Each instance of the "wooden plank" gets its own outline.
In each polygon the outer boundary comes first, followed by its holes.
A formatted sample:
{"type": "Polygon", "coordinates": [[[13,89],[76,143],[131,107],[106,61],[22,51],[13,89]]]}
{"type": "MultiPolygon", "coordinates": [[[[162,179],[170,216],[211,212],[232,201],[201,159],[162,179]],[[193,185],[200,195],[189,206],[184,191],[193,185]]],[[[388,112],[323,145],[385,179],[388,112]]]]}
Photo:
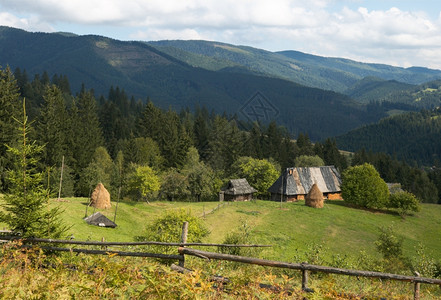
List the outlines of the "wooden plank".
{"type": "Polygon", "coordinates": [[[171,246],[177,246],[175,247],[184,246],[202,246],[225,247],[272,247],[272,245],[268,245],[252,244],[248,245],[240,244],[224,244],[202,243],[177,243],[157,242],[153,241],[135,242],[112,242],[90,241],[61,240],[55,239],[32,238],[24,239],[17,237],[6,236],[4,237],[0,237],[4,240],[23,240],[23,242],[34,243],[48,243],[59,244],[82,245],[107,246],[135,246],[148,245],[171,246]]]}
{"type": "Polygon", "coordinates": [[[182,254],[204,257],[211,259],[233,261],[244,263],[266,266],[299,270],[304,270],[335,274],[353,276],[366,277],[395,280],[400,281],[425,283],[441,285],[441,279],[436,279],[410,276],[377,272],[369,271],[353,270],[338,268],[321,266],[304,263],[291,263],[247,257],[210,252],[187,248],[179,247],[179,253],[182,254]]]}
{"type": "MultiPolygon", "coordinates": [[[[114,255],[132,257],[145,257],[165,259],[176,260],[180,260],[182,255],[171,255],[154,253],[140,252],[126,252],[122,251],[104,250],[76,249],[78,248],[66,248],[56,247],[42,246],[41,249],[64,252],[71,252],[88,254],[105,255],[114,255]]],[[[24,247],[31,247],[29,246],[21,246],[24,247]]]]}

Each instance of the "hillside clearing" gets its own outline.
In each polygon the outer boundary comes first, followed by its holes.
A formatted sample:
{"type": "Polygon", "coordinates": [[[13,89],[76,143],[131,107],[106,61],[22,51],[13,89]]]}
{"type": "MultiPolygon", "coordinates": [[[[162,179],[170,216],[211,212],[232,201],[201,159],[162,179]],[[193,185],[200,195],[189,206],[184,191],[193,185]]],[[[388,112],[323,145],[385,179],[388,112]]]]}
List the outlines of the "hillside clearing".
{"type": "MultiPolygon", "coordinates": [[[[421,243],[426,249],[428,255],[440,261],[439,240],[441,233],[441,205],[423,204],[421,212],[403,219],[392,213],[366,211],[347,207],[342,201],[328,201],[323,209],[316,209],[305,206],[303,201],[292,203],[282,203],[282,210],[279,202],[263,201],[225,203],[218,210],[210,211],[218,207],[219,202],[152,202],[148,204],[144,202],[122,202],[118,205],[116,221],[118,227],[114,229],[97,227],[86,224],[83,219],[86,211],[87,198],[69,198],[61,202],[52,201],[52,205],[58,205],[64,210],[63,217],[67,224],[72,226],[66,236],[73,235],[76,240],[99,240],[103,238],[107,241],[133,241],[135,237],[143,234],[146,226],[165,211],[172,209],[184,209],[197,216],[203,217],[205,211],[206,216],[204,220],[211,233],[204,242],[222,243],[228,233],[238,230],[244,222],[251,228],[253,242],[273,245],[273,247],[264,251],[262,255],[269,258],[292,262],[299,253],[303,253],[315,245],[323,247],[325,254],[331,256],[340,255],[356,258],[361,250],[374,257],[380,257],[375,248],[374,242],[377,238],[381,227],[392,225],[397,234],[403,237],[404,255],[411,257],[416,254],[416,247],[421,243]]],[[[113,221],[116,204],[112,202],[112,209],[100,211],[113,221]]],[[[91,215],[95,210],[90,206],[86,215],[91,215]]]]}

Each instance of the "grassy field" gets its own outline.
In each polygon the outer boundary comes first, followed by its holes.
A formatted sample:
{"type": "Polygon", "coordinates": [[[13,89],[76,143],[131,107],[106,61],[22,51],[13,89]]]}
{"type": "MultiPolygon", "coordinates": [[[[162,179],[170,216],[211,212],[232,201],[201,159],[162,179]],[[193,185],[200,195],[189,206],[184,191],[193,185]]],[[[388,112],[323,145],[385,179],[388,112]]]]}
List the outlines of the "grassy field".
{"type": "Polygon", "coordinates": [[[125,241],[129,242],[133,241],[136,236],[142,235],[147,225],[167,210],[174,209],[184,209],[197,216],[203,216],[205,209],[206,213],[216,207],[219,203],[211,202],[190,203],[186,202],[152,202],[149,204],[145,202],[120,202],[116,209],[116,202],[112,202],[112,207],[107,210],[96,210],[92,207],[87,207],[88,198],[68,198],[61,202],[52,201],[52,205],[59,206],[63,212],[63,217],[66,225],[71,226],[66,236],[69,237],[72,233],[76,240],[100,240],[103,238],[107,241],[125,241]],[[86,208],[88,216],[97,211],[99,211],[113,221],[115,216],[115,210],[117,210],[115,222],[118,226],[115,228],[105,228],[88,225],[83,219],[86,215],[86,208]]]}
{"type": "MultiPolygon", "coordinates": [[[[188,203],[184,202],[153,202],[149,204],[142,202],[121,202],[118,207],[116,221],[118,228],[102,228],[86,224],[83,220],[86,212],[86,198],[69,198],[62,202],[52,202],[64,209],[63,217],[66,223],[72,226],[67,235],[73,234],[77,240],[99,240],[103,238],[108,241],[133,241],[135,236],[143,235],[146,225],[167,210],[174,209],[184,209],[197,216],[201,216],[211,233],[204,241],[209,242],[222,242],[227,234],[236,230],[245,223],[252,229],[253,242],[274,245],[262,253],[265,257],[279,260],[292,261],[298,253],[306,251],[313,245],[320,245],[325,248],[327,255],[342,255],[353,256],[361,251],[378,258],[374,242],[379,234],[380,227],[392,225],[394,229],[403,239],[404,255],[414,257],[418,244],[424,245],[429,255],[441,261],[441,253],[439,249],[441,233],[441,205],[423,204],[421,212],[404,219],[393,213],[362,210],[346,207],[342,201],[328,201],[323,209],[316,209],[305,206],[303,201],[295,203],[283,203],[281,208],[278,202],[263,201],[226,203],[221,208],[210,213],[220,203],[214,202],[188,203]]],[[[113,202],[112,209],[100,211],[113,220],[116,206],[113,202]]],[[[87,216],[95,211],[89,207],[87,216]]]]}
{"type": "MultiPolygon", "coordinates": [[[[252,242],[274,245],[260,252],[259,257],[290,262],[309,261],[305,252],[330,258],[335,256],[348,257],[342,264],[332,263],[343,268],[353,268],[345,263],[360,258],[360,250],[375,259],[380,257],[375,248],[374,242],[378,236],[380,227],[392,225],[397,233],[402,237],[405,256],[413,258],[416,253],[415,247],[420,243],[426,247],[426,254],[439,261],[441,257],[439,246],[441,231],[441,205],[423,204],[421,212],[404,219],[390,212],[367,211],[348,207],[341,201],[326,202],[324,209],[315,209],[305,206],[303,201],[295,203],[283,203],[264,201],[225,203],[217,210],[218,202],[185,203],[179,202],[121,202],[118,206],[116,222],[119,226],[114,229],[87,225],[83,219],[86,213],[87,198],[69,198],[62,202],[52,201],[51,205],[59,206],[64,209],[63,216],[66,224],[72,226],[66,236],[74,235],[77,240],[133,241],[135,236],[144,234],[146,225],[168,210],[184,209],[202,218],[211,233],[205,238],[205,242],[222,242],[229,233],[236,231],[246,223],[251,230],[252,242]]],[[[392,299],[413,299],[413,284],[358,278],[343,276],[311,274],[310,286],[317,292],[306,295],[300,291],[301,276],[299,272],[216,261],[209,262],[196,258],[186,258],[186,266],[198,271],[191,275],[171,272],[167,266],[144,259],[76,255],[67,253],[54,262],[58,266],[53,268],[36,268],[31,264],[22,264],[26,260],[41,261],[33,256],[43,254],[28,254],[20,250],[13,255],[5,255],[0,262],[0,282],[4,283],[0,298],[15,295],[19,290],[24,299],[29,295],[45,295],[48,299],[67,298],[97,298],[104,293],[109,299],[124,298],[172,298],[179,293],[183,299],[210,298],[214,299],[239,298],[283,299],[289,296],[283,292],[287,288],[293,288],[292,298],[301,299],[305,296],[311,299],[378,299],[385,297],[392,299]],[[210,274],[219,274],[232,280],[227,290],[213,289],[209,279],[210,274]],[[259,281],[280,287],[279,291],[266,290],[259,287],[259,281]],[[77,265],[82,272],[71,272],[63,266],[72,264],[77,265]]],[[[423,285],[422,299],[440,299],[440,289],[435,286],[423,285]]],[[[113,221],[116,205],[112,202],[112,209],[99,210],[113,221]]],[[[325,264],[333,259],[323,259],[316,264],[325,264]]],[[[86,215],[90,215],[95,211],[89,207],[86,215]]],[[[8,253],[7,247],[1,251],[8,253]]]]}

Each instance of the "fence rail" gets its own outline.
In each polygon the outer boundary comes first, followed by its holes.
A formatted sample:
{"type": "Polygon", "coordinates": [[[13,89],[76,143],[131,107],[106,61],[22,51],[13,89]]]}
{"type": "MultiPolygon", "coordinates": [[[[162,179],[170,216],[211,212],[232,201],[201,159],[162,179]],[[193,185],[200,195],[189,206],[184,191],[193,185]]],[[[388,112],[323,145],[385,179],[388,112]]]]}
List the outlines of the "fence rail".
{"type": "Polygon", "coordinates": [[[118,242],[86,241],[64,240],[54,239],[32,238],[23,238],[11,236],[0,236],[0,241],[2,240],[6,241],[13,240],[22,240],[23,242],[34,243],[42,243],[65,244],[78,245],[101,246],[141,246],[146,245],[169,246],[174,246],[178,247],[193,246],[218,247],[272,247],[272,245],[250,244],[225,244],[203,243],[179,243],[161,242],[151,241],[129,242],[118,242]]]}
{"type": "Polygon", "coordinates": [[[400,275],[388,273],[375,272],[371,271],[354,270],[322,266],[305,263],[291,263],[276,261],[247,257],[226,254],[210,252],[187,248],[180,247],[178,251],[182,255],[190,255],[205,259],[210,259],[232,261],[249,264],[253,264],[257,265],[298,270],[319,272],[362,277],[369,277],[383,279],[389,279],[393,280],[420,283],[434,284],[441,285],[441,279],[436,279],[421,277],[400,275]]]}

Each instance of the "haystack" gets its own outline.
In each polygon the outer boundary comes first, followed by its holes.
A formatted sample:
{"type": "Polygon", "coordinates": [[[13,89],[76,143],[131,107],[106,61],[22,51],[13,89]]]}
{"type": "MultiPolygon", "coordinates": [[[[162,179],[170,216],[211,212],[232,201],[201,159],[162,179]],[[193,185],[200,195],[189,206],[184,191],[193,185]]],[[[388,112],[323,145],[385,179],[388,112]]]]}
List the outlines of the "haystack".
{"type": "Polygon", "coordinates": [[[111,207],[110,196],[109,192],[107,190],[102,183],[99,183],[96,187],[92,193],[91,198],[91,206],[100,209],[106,209],[111,207]]]}
{"type": "Polygon", "coordinates": [[[324,204],[324,200],[323,195],[318,186],[316,183],[314,183],[307,195],[305,201],[305,205],[316,208],[323,208],[324,204]]]}

